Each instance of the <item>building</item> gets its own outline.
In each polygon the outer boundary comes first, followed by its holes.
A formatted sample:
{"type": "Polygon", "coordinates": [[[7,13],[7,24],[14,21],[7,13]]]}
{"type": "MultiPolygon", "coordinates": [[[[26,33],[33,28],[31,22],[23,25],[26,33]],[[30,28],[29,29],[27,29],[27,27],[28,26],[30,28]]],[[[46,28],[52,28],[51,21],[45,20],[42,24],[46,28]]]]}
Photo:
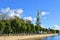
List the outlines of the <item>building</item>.
{"type": "Polygon", "coordinates": [[[41,25],[40,14],[40,9],[38,9],[38,11],[36,19],[36,25],[39,26],[41,25]]]}

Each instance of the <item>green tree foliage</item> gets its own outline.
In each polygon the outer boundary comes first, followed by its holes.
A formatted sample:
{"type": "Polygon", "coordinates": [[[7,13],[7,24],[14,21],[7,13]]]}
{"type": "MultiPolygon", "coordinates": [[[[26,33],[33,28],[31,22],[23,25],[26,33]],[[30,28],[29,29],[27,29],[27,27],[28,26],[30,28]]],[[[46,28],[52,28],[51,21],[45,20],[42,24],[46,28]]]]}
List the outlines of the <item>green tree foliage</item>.
{"type": "Polygon", "coordinates": [[[31,33],[34,33],[35,31],[35,26],[32,24],[30,24],[31,29],[31,33]]]}
{"type": "Polygon", "coordinates": [[[4,23],[0,21],[0,32],[2,32],[2,34],[5,27],[4,23]]]}
{"type": "Polygon", "coordinates": [[[13,32],[17,33],[18,28],[17,30],[18,26],[17,19],[16,21],[15,19],[11,21],[11,27],[13,31],[13,32]]]}
{"type": "Polygon", "coordinates": [[[36,33],[37,32],[42,31],[42,27],[40,26],[35,26],[36,33]]]}
{"type": "Polygon", "coordinates": [[[8,33],[12,33],[12,28],[11,30],[10,22],[8,21],[6,21],[4,31],[3,33],[10,34],[8,33]]]}
{"type": "Polygon", "coordinates": [[[44,32],[51,33],[56,33],[54,32],[59,33],[59,31],[57,30],[50,29],[42,28],[41,26],[37,26],[31,23],[32,22],[28,20],[24,21],[24,20],[17,17],[13,18],[12,18],[8,20],[0,20],[0,32],[5,33],[3,34],[8,34],[13,33],[13,34],[17,33],[15,34],[22,33],[38,33],[42,31],[44,34],[44,32]]]}

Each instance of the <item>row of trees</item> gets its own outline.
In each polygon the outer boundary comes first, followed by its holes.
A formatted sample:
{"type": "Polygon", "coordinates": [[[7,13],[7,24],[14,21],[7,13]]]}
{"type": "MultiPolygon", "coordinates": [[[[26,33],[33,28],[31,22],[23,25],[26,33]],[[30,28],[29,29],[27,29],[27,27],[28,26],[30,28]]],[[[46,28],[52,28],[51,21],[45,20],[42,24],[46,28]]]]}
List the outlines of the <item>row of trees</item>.
{"type": "Polygon", "coordinates": [[[22,20],[24,19],[20,19],[17,17],[13,18],[15,19],[12,18],[8,20],[0,20],[0,33],[3,34],[10,34],[10,33],[14,34],[17,33],[15,34],[26,33],[42,33],[40,32],[45,33],[59,33],[59,30],[56,30],[43,28],[41,26],[37,26],[31,23],[32,22],[28,20],[26,21],[22,20]]]}

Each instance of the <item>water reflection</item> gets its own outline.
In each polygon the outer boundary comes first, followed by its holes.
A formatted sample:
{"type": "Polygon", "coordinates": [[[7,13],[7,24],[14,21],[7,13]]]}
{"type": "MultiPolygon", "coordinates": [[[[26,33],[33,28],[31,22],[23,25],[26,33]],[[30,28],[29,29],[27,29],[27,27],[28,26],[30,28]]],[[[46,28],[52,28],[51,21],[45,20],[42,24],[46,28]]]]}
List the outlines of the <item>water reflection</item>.
{"type": "Polygon", "coordinates": [[[41,39],[43,40],[60,40],[60,34],[58,35],[52,36],[41,39]]]}

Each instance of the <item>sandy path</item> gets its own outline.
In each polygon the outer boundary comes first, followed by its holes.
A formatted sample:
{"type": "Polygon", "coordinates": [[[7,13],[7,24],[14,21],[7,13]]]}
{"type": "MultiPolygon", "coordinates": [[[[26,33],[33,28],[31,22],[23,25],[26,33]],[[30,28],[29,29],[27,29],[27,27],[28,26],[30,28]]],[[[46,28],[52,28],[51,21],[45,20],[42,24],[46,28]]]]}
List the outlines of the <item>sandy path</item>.
{"type": "Polygon", "coordinates": [[[19,36],[0,36],[0,40],[19,40],[28,39],[32,39],[33,37],[33,39],[46,37],[48,36],[57,35],[55,34],[41,34],[43,35],[39,34],[37,35],[31,35],[19,36]]]}

